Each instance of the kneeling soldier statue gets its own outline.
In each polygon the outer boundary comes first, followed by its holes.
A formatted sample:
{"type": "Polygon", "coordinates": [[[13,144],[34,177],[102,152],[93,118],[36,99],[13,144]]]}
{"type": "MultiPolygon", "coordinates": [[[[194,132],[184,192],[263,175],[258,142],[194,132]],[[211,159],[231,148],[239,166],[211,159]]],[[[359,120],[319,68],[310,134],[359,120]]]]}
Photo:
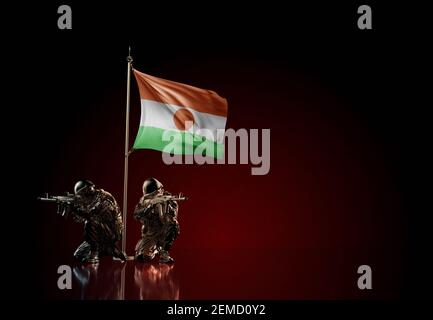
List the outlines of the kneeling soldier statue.
{"type": "Polygon", "coordinates": [[[122,251],[118,249],[116,243],[121,240],[123,225],[120,209],[112,195],[102,189],[96,189],[94,184],[88,180],[80,180],[75,184],[74,193],[66,196],[61,196],[38,198],[43,201],[54,202],[58,203],[58,211],[63,216],[72,215],[75,221],[84,223],[84,242],[75,250],[74,257],[83,263],[98,263],[101,256],[112,256],[121,260],[125,261],[127,257],[122,251]]]}
{"type": "Polygon", "coordinates": [[[174,259],[170,257],[169,253],[174,241],[180,232],[179,224],[177,220],[178,206],[177,201],[186,200],[181,194],[174,196],[164,190],[162,185],[156,178],[149,178],[144,181],[143,186],[143,195],[136,207],[134,213],[135,218],[142,223],[141,238],[138,242],[135,248],[135,259],[138,261],[149,262],[159,255],[159,263],[173,263],[174,259]]]}

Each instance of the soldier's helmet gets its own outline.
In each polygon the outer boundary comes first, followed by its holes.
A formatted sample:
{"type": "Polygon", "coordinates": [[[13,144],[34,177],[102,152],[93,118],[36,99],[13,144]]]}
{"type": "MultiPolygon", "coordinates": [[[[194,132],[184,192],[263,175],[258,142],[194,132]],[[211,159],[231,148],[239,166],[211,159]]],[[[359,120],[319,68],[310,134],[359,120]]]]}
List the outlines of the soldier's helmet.
{"type": "Polygon", "coordinates": [[[76,183],[74,187],[74,193],[77,194],[82,191],[89,187],[95,187],[95,184],[89,180],[81,180],[77,182],[76,183]]]}
{"type": "Polygon", "coordinates": [[[162,188],[163,188],[163,186],[161,182],[154,178],[149,178],[144,181],[142,189],[143,189],[143,195],[147,195],[156,191],[162,188]]]}

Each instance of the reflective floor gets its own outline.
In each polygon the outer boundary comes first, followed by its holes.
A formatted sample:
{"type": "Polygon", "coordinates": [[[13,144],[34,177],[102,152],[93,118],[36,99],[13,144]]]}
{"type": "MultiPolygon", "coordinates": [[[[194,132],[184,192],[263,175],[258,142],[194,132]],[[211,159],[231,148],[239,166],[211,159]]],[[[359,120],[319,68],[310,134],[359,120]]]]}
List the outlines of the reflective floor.
{"type": "Polygon", "coordinates": [[[73,281],[71,290],[59,290],[57,286],[57,267],[62,264],[68,264],[66,257],[61,259],[56,255],[44,269],[43,285],[40,297],[46,299],[108,299],[112,300],[125,299],[129,300],[223,299],[350,299],[389,298],[398,297],[401,284],[398,280],[402,271],[398,266],[399,254],[381,250],[377,252],[354,250],[314,250],[304,249],[288,251],[272,250],[259,252],[254,250],[208,250],[184,252],[174,252],[173,256],[176,260],[173,265],[160,264],[156,261],[151,263],[140,263],[132,260],[125,263],[114,261],[109,257],[102,258],[98,265],[81,265],[70,259],[73,281]],[[373,283],[374,289],[369,292],[358,290],[357,285],[357,269],[360,264],[369,264],[373,270],[373,283]]]}
{"type": "Polygon", "coordinates": [[[73,283],[80,288],[80,295],[79,299],[97,299],[122,300],[126,298],[130,299],[149,300],[175,300],[179,299],[179,283],[174,274],[174,265],[159,264],[158,262],[144,264],[131,261],[126,263],[106,259],[98,265],[75,265],[73,268],[73,283]],[[126,270],[130,271],[133,266],[133,282],[130,281],[126,282],[126,270]]]}

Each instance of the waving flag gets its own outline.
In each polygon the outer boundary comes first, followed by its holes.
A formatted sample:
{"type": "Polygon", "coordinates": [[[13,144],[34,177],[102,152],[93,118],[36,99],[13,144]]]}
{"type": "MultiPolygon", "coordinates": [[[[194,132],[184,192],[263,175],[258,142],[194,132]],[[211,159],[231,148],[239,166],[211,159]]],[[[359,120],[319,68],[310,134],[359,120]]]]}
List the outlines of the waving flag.
{"type": "Polygon", "coordinates": [[[205,147],[210,144],[211,149],[215,151],[207,156],[220,157],[224,154],[224,133],[227,117],[227,101],[215,92],[210,90],[202,89],[188,85],[155,77],[133,70],[139,89],[141,101],[141,116],[139,130],[132,149],[152,149],[162,151],[169,143],[178,145],[171,151],[176,154],[191,154],[198,146],[205,147]],[[165,137],[172,135],[180,135],[182,139],[166,141],[165,137]]]}

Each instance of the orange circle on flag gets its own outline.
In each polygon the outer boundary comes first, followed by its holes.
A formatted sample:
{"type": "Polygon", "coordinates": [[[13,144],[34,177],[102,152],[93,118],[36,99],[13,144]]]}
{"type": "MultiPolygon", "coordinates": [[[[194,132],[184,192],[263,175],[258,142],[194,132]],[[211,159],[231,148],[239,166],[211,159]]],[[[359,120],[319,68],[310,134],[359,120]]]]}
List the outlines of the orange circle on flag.
{"type": "Polygon", "coordinates": [[[188,110],[185,108],[181,108],[176,111],[173,116],[173,120],[177,128],[184,131],[189,130],[194,123],[195,121],[193,114],[188,110]]]}

